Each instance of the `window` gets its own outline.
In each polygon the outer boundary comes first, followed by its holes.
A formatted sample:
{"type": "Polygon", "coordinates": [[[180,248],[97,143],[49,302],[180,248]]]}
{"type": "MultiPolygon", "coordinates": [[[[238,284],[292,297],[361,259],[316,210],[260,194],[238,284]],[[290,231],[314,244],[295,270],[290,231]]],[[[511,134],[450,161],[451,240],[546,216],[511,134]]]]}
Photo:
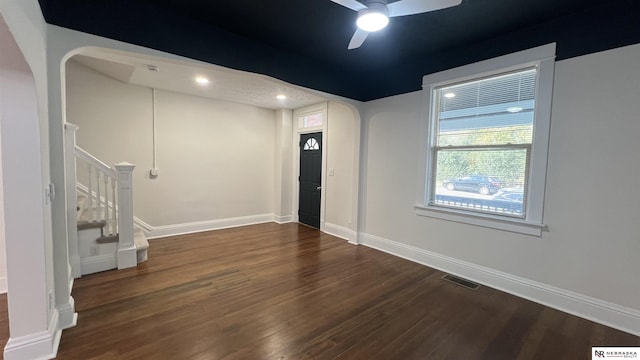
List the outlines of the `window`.
{"type": "Polygon", "coordinates": [[[542,206],[545,180],[555,44],[551,44],[522,52],[426,76],[423,81],[429,107],[429,124],[424,138],[426,145],[424,189],[416,208],[418,214],[540,236],[542,227],[542,206]]]}
{"type": "Polygon", "coordinates": [[[524,218],[527,182],[526,174],[531,152],[537,69],[532,68],[452,85],[439,86],[434,89],[434,137],[432,145],[432,189],[429,203],[468,210],[524,218]],[[520,195],[520,201],[511,195],[520,195]]]}
{"type": "Polygon", "coordinates": [[[305,143],[303,147],[304,152],[305,151],[309,151],[318,150],[320,149],[319,144],[315,138],[309,138],[305,143]]]}
{"type": "Polygon", "coordinates": [[[323,114],[321,113],[315,113],[317,114],[306,115],[301,118],[302,128],[309,128],[318,127],[322,126],[323,120],[323,114]]]}

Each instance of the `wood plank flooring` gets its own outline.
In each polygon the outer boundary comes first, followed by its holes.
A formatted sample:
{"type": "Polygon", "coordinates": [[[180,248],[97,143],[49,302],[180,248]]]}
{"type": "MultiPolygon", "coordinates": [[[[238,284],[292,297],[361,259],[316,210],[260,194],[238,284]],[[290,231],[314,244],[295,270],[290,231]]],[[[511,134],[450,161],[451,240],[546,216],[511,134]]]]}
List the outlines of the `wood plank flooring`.
{"type": "Polygon", "coordinates": [[[77,327],[63,331],[57,359],[404,359],[590,359],[591,345],[640,345],[640,338],[597,324],[485,287],[472,291],[442,280],[443,273],[366,247],[350,245],[345,241],[296,224],[280,225],[272,223],[152,240],[149,252],[149,261],[134,269],[107,272],[86,276],[76,280],[73,292],[79,314],[77,327]]]}
{"type": "MultiPolygon", "coordinates": [[[[9,337],[9,330],[8,313],[7,308],[8,310],[7,299],[7,293],[3,294],[0,294],[0,349],[4,349],[9,337]]],[[[3,359],[3,350],[0,354],[0,359],[3,359]]]]}

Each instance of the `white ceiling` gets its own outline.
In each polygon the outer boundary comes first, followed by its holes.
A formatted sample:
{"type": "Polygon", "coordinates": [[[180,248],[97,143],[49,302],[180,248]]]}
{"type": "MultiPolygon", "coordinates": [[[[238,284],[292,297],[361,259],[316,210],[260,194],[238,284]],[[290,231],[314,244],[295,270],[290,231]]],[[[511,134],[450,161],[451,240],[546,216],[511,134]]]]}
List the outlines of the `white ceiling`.
{"type": "Polygon", "coordinates": [[[321,95],[315,94],[310,90],[295,86],[267,76],[230,69],[214,65],[192,61],[183,61],[134,55],[107,53],[80,54],[73,56],[69,61],[75,61],[96,71],[125,83],[146,87],[183,93],[198,96],[244,104],[270,109],[294,109],[326,101],[321,95]],[[204,76],[211,82],[204,86],[197,84],[194,79],[199,76],[204,76]],[[280,100],[275,97],[280,94],[285,95],[286,100],[280,100]],[[156,67],[158,71],[149,70],[150,65],[156,67]]]}

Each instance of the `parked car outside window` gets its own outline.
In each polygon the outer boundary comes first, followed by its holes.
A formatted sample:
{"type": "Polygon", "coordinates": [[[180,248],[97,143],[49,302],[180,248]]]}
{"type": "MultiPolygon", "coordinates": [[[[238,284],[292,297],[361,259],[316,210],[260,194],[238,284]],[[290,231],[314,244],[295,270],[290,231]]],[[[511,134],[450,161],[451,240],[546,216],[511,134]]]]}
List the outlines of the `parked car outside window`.
{"type": "Polygon", "coordinates": [[[466,176],[460,177],[443,181],[443,185],[447,190],[452,191],[456,190],[461,191],[467,191],[476,192],[483,195],[494,194],[502,187],[502,183],[500,179],[494,177],[482,175],[468,175],[466,176]]]}

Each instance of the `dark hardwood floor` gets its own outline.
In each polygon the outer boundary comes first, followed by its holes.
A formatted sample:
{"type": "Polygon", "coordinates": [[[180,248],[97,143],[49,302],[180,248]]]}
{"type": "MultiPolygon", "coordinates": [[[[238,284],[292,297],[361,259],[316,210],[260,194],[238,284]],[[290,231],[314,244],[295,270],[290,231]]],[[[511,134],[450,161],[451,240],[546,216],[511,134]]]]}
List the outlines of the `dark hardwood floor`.
{"type": "MultiPolygon", "coordinates": [[[[0,349],[4,349],[9,337],[9,327],[7,306],[7,294],[0,294],[0,349]]],[[[3,352],[0,352],[0,359],[3,359],[3,352]]]]}
{"type": "Polygon", "coordinates": [[[134,269],[104,272],[76,279],[73,292],[79,317],[77,327],[63,331],[57,359],[442,359],[590,359],[591,345],[640,345],[640,338],[521,299],[484,286],[472,291],[442,280],[440,272],[366,247],[350,245],[345,241],[296,224],[277,225],[272,223],[168,238],[151,241],[149,261],[134,269]]]}

